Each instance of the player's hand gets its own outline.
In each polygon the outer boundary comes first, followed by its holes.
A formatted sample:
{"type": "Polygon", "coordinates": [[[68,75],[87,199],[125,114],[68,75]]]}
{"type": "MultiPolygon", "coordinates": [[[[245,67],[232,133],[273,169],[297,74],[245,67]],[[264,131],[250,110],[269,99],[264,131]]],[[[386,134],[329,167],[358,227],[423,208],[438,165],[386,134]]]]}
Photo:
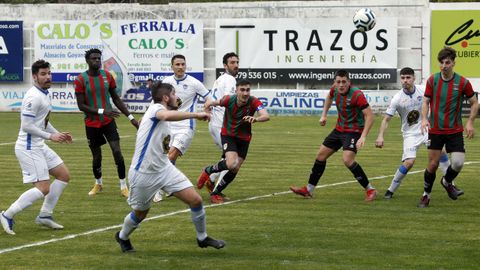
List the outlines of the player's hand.
{"type": "Polygon", "coordinates": [[[321,126],[325,126],[327,121],[327,117],[322,116],[319,121],[319,122],[321,126]]]}
{"type": "Polygon", "coordinates": [[[252,123],[256,122],[256,118],[252,116],[246,116],[241,119],[245,122],[252,123]]]}
{"type": "Polygon", "coordinates": [[[475,131],[473,126],[474,125],[469,122],[471,121],[467,122],[465,129],[466,135],[466,136],[468,139],[472,139],[474,136],[475,131]]]}
{"type": "Polygon", "coordinates": [[[375,142],[375,146],[378,148],[383,148],[384,144],[384,140],[385,139],[378,137],[376,141],[375,142]]]}
{"type": "Polygon", "coordinates": [[[135,119],[133,119],[130,121],[133,126],[138,130],[139,126],[139,122],[135,119]]]}
{"type": "Polygon", "coordinates": [[[73,143],[73,138],[70,132],[62,132],[62,134],[66,135],[65,143],[69,144],[72,143],[73,143]]]}
{"type": "Polygon", "coordinates": [[[428,120],[422,120],[421,125],[421,131],[422,135],[426,133],[428,133],[428,132],[430,128],[430,124],[428,120]]]}
{"type": "Polygon", "coordinates": [[[365,137],[361,137],[357,140],[356,144],[356,148],[358,149],[360,149],[364,146],[366,139],[365,137]]]}
{"type": "Polygon", "coordinates": [[[103,114],[108,117],[112,118],[116,118],[120,116],[120,112],[113,110],[104,110],[103,114]]]}
{"type": "Polygon", "coordinates": [[[211,117],[210,113],[204,112],[201,112],[197,113],[197,114],[195,118],[199,120],[208,121],[210,121],[210,117],[211,117]]]}
{"type": "Polygon", "coordinates": [[[204,111],[207,113],[211,113],[212,108],[211,108],[212,106],[210,100],[207,100],[204,104],[204,111]]]}
{"type": "Polygon", "coordinates": [[[65,134],[61,133],[54,133],[50,135],[50,140],[54,142],[61,143],[66,142],[68,140],[69,136],[65,134]]]}

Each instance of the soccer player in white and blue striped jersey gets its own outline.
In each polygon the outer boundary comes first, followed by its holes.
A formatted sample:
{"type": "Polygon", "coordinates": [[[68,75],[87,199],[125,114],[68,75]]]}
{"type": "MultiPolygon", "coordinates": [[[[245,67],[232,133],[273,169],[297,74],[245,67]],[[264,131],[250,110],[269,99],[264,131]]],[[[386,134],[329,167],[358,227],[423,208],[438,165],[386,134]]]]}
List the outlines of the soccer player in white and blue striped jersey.
{"type": "Polygon", "coordinates": [[[22,171],[24,184],[30,184],[34,186],[26,191],[5,211],[1,213],[0,218],[2,226],[6,233],[14,235],[13,226],[13,218],[17,214],[33,204],[36,200],[45,199],[40,212],[35,221],[38,224],[54,229],[63,229],[63,226],[55,222],[52,215],[60,196],[67,185],[70,177],[68,169],[59,156],[45,144],[44,140],[50,140],[59,143],[72,143],[71,133],[57,131],[49,121],[51,103],[48,90],[51,85],[51,78],[50,64],[43,60],[38,60],[32,64],[32,76],[35,84],[27,91],[22,101],[21,114],[21,126],[15,146],[15,153],[19,161],[22,171]],[[50,175],[54,176],[55,180],[50,183],[50,175]]]}
{"type": "Polygon", "coordinates": [[[161,189],[165,192],[174,196],[186,203],[191,208],[191,216],[196,232],[198,246],[204,248],[210,246],[218,249],[225,247],[225,242],[221,240],[216,240],[208,236],[206,230],[205,212],[201,196],[195,190],[189,179],[178,169],[172,164],[168,156],[171,133],[169,122],[190,119],[209,120],[210,114],[203,112],[185,112],[175,111],[178,107],[175,91],[172,85],[156,82],[152,87],[152,98],[154,102],[146,111],[137,133],[134,156],[129,170],[130,194],[128,201],[133,210],[125,216],[122,229],[114,235],[123,252],[135,251],[129,239],[130,235],[146,217],[156,192],[161,189]]]}

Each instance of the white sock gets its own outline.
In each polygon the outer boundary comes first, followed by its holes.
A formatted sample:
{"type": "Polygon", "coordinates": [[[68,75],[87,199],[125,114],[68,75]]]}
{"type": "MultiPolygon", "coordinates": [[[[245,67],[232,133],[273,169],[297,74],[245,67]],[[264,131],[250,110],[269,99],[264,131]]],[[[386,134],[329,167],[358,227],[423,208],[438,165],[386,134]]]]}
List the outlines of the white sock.
{"type": "Polygon", "coordinates": [[[430,197],[430,193],[428,193],[424,191],[423,196],[426,196],[424,195],[428,196],[429,199],[430,197]]]}
{"type": "Polygon", "coordinates": [[[213,173],[209,176],[210,178],[210,180],[213,184],[219,176],[219,173],[213,173]]]}
{"type": "Polygon", "coordinates": [[[195,227],[197,238],[197,239],[201,241],[205,239],[207,237],[206,228],[206,218],[205,211],[202,204],[202,206],[201,206],[197,208],[191,208],[191,215],[192,221],[195,227]]]}
{"type": "Polygon", "coordinates": [[[395,174],[393,179],[392,180],[390,187],[388,189],[389,191],[394,192],[400,185],[402,181],[406,175],[407,174],[404,174],[397,169],[396,173],[395,174]]]}
{"type": "Polygon", "coordinates": [[[375,189],[371,184],[372,183],[369,183],[366,188],[366,190],[375,189]]]}
{"type": "Polygon", "coordinates": [[[35,187],[32,188],[26,191],[7,209],[4,213],[5,216],[10,219],[23,210],[30,206],[36,201],[45,197],[44,196],[43,194],[40,190],[35,187]]]}
{"type": "Polygon", "coordinates": [[[55,179],[50,185],[50,190],[48,194],[46,195],[42,206],[40,212],[39,216],[43,217],[47,216],[51,216],[53,214],[53,210],[58,202],[59,198],[68,184],[68,182],[60,181],[62,180],[55,179]]]}
{"type": "Polygon", "coordinates": [[[218,173],[217,185],[216,184],[215,189],[216,187],[223,179],[224,177],[228,172],[228,170],[225,170],[218,173]]]}
{"type": "Polygon", "coordinates": [[[119,179],[120,184],[120,188],[123,189],[127,187],[126,183],[126,179],[125,178],[123,179],[119,179]]]}
{"type": "Polygon", "coordinates": [[[139,225],[141,221],[142,220],[138,220],[134,214],[133,210],[132,212],[128,213],[124,219],[124,224],[123,222],[122,228],[119,234],[120,239],[124,240],[128,240],[130,235],[139,225]]]}
{"type": "Polygon", "coordinates": [[[103,181],[102,178],[98,178],[100,179],[96,179],[96,184],[101,185],[103,185],[103,181]]]}
{"type": "Polygon", "coordinates": [[[307,184],[307,189],[310,194],[312,194],[315,189],[315,186],[311,184],[307,184]]]}
{"type": "Polygon", "coordinates": [[[440,160],[439,164],[439,168],[441,169],[443,177],[445,175],[446,175],[447,170],[450,165],[450,160],[449,162],[448,155],[446,161],[442,161],[443,156],[440,160]]]}

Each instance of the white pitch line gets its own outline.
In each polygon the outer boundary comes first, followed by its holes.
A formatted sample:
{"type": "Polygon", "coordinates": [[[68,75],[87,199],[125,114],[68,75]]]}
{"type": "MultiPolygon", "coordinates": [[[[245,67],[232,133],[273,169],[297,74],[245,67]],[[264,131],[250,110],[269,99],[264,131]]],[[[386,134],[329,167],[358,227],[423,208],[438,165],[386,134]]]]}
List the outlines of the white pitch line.
{"type": "MultiPolygon", "coordinates": [[[[79,237],[93,234],[103,232],[114,229],[121,228],[123,224],[118,224],[120,225],[115,225],[97,229],[88,231],[81,233],[68,235],[60,238],[54,238],[47,240],[4,249],[0,249],[0,254],[8,253],[14,251],[32,247],[40,246],[48,244],[67,240],[72,239],[79,237]]],[[[225,202],[221,204],[217,204],[205,205],[204,208],[211,208],[216,207],[248,201],[271,197],[278,195],[282,195],[292,193],[292,191],[285,191],[269,194],[257,196],[225,202]]],[[[142,223],[148,221],[179,214],[189,212],[191,209],[184,209],[150,217],[142,221],[142,223]]],[[[352,181],[347,181],[330,184],[322,185],[317,186],[316,188],[324,188],[336,186],[358,182],[355,180],[350,180],[352,181]]],[[[392,177],[395,175],[385,175],[369,178],[369,180],[374,180],[383,179],[388,177],[392,177]]],[[[472,161],[468,162],[463,163],[467,165],[480,163],[480,161],[472,161]]],[[[407,173],[410,174],[414,174],[424,172],[424,170],[418,170],[407,173]]]]}

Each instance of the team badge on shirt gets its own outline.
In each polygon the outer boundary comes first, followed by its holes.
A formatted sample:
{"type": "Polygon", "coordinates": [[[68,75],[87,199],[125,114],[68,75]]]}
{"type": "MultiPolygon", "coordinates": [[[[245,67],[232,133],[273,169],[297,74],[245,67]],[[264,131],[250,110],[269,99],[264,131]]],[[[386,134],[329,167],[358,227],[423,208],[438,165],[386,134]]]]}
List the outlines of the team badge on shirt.
{"type": "Polygon", "coordinates": [[[169,135],[168,135],[163,139],[162,143],[164,151],[164,154],[168,154],[170,148],[169,144],[170,146],[170,140],[171,136],[169,135]]]}

